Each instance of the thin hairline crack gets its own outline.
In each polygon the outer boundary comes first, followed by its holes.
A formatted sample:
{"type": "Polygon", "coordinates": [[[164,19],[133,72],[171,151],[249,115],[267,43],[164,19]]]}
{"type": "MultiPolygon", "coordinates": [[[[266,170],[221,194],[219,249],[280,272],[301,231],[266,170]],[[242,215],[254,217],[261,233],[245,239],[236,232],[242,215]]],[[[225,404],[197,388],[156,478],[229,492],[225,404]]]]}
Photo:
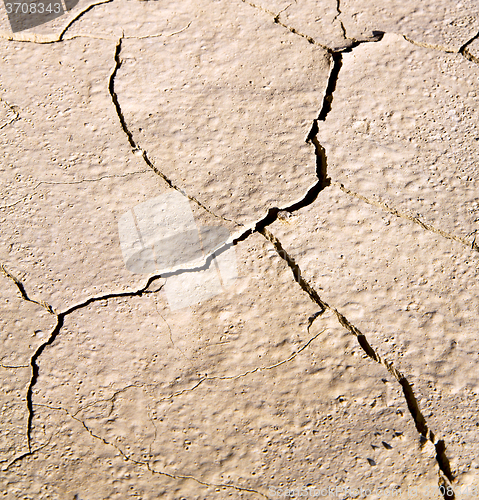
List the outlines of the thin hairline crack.
{"type": "MultiPolygon", "coordinates": [[[[314,289],[301,275],[301,270],[294,260],[286,252],[277,238],[265,228],[276,221],[279,209],[275,208],[269,210],[268,215],[256,225],[252,232],[258,232],[271,242],[281,258],[286,261],[292,272],[295,280],[308,295],[323,311],[328,310],[334,312],[340,324],[356,337],[360,346],[369,358],[384,366],[401,386],[410,413],[417,429],[422,438],[431,442],[436,449],[436,459],[439,469],[439,487],[446,483],[449,487],[454,479],[451,469],[450,462],[446,454],[446,448],[444,440],[436,438],[433,432],[429,429],[411,385],[405,376],[394,367],[392,363],[382,358],[369,343],[364,335],[353,325],[336,309],[325,302],[314,289]]],[[[384,32],[373,32],[375,38],[365,41],[352,41],[351,45],[341,50],[334,50],[317,43],[311,38],[299,33],[295,29],[279,22],[279,14],[274,17],[274,22],[288,29],[293,33],[305,38],[311,43],[319,45],[327,50],[332,60],[332,66],[320,113],[314,121],[306,140],[314,145],[317,161],[317,171],[318,181],[302,200],[294,205],[283,210],[291,212],[313,203],[318,195],[323,189],[331,184],[331,180],[327,176],[327,162],[326,151],[317,138],[318,132],[318,121],[324,121],[331,110],[334,92],[342,65],[342,52],[349,52],[359,44],[371,41],[376,42],[382,40],[384,32]]],[[[449,488],[444,488],[444,498],[449,500],[454,498],[454,492],[449,495],[449,488]]],[[[247,1],[242,0],[253,7],[269,12],[247,1]]],[[[338,16],[340,13],[339,0],[338,1],[338,16]]]]}
{"type": "MultiPolygon", "coordinates": [[[[31,442],[32,423],[34,414],[33,405],[33,388],[38,380],[39,372],[37,361],[47,346],[53,343],[63,327],[65,317],[69,314],[94,302],[111,298],[139,296],[148,293],[157,293],[147,290],[151,283],[162,277],[185,272],[195,272],[210,265],[213,258],[230,247],[239,243],[255,232],[261,233],[265,228],[276,220],[280,211],[293,212],[313,203],[321,191],[331,183],[327,175],[327,160],[325,151],[317,139],[317,120],[324,121],[331,108],[332,97],[341,65],[341,54],[328,49],[332,63],[329,78],[320,112],[305,141],[315,145],[317,182],[308,191],[302,200],[282,209],[276,207],[269,209],[267,215],[255,224],[254,228],[245,230],[242,234],[231,243],[227,243],[208,256],[203,266],[191,269],[182,269],[167,275],[156,274],[150,277],[145,286],[136,291],[109,293],[95,297],[91,297],[80,303],[72,306],[63,312],[56,313],[52,306],[42,301],[36,301],[29,298],[22,283],[12,275],[2,266],[2,270],[8,277],[14,281],[23,299],[40,305],[56,316],[57,322],[48,339],[37,348],[30,361],[32,375],[27,391],[27,404],[28,412],[27,431],[28,455],[32,453],[31,442]]],[[[135,141],[132,134],[128,128],[114,88],[114,82],[121,64],[120,55],[124,38],[123,34],[117,41],[114,54],[115,65],[109,79],[108,88],[122,128],[134,153],[140,153],[147,166],[164,179],[170,187],[180,192],[210,213],[212,213],[196,199],[187,195],[152,164],[146,152],[135,141]]]]}
{"type": "Polygon", "coordinates": [[[468,49],[468,48],[475,40],[479,39],[479,31],[476,35],[466,42],[457,50],[444,47],[437,45],[424,42],[419,42],[412,39],[406,35],[402,35],[405,40],[413,45],[424,48],[441,52],[449,54],[457,54],[462,56],[466,59],[476,64],[479,64],[479,58],[473,55],[468,49]]]}
{"type": "Polygon", "coordinates": [[[336,186],[349,196],[359,199],[372,206],[377,207],[399,218],[406,219],[415,223],[425,230],[432,232],[441,236],[444,238],[458,242],[471,249],[479,252],[479,246],[476,242],[476,236],[477,230],[471,232],[464,238],[459,237],[442,230],[423,221],[419,218],[391,207],[383,202],[368,198],[347,188],[343,184],[336,181],[331,181],[331,184],[336,186]],[[467,240],[466,237],[472,237],[472,243],[467,240]]]}
{"type": "Polygon", "coordinates": [[[3,264],[0,264],[0,268],[3,274],[14,282],[23,300],[34,303],[44,308],[51,314],[55,316],[57,321],[47,340],[37,347],[34,353],[30,359],[31,375],[27,390],[26,401],[28,413],[26,434],[28,451],[15,459],[14,461],[33,454],[31,443],[31,436],[34,413],[33,404],[33,389],[39,377],[39,369],[37,361],[47,346],[53,343],[62,329],[64,322],[66,316],[93,303],[114,298],[141,296],[144,294],[155,293],[160,290],[151,291],[147,290],[151,283],[156,280],[159,276],[153,276],[149,278],[144,286],[138,290],[133,291],[110,293],[95,297],[91,297],[82,302],[72,306],[63,312],[56,313],[51,305],[44,301],[31,299],[28,295],[22,282],[9,272],[3,264]]]}
{"type": "MultiPolygon", "coordinates": [[[[76,421],[89,433],[91,437],[102,442],[102,443],[115,449],[124,460],[134,463],[135,465],[145,467],[150,473],[167,477],[177,480],[191,480],[201,485],[209,487],[219,488],[227,490],[234,490],[256,494],[268,500],[272,500],[267,496],[261,492],[252,488],[241,487],[233,484],[215,483],[210,483],[202,480],[194,476],[190,475],[175,474],[162,471],[156,470],[151,466],[149,461],[138,460],[124,451],[119,446],[95,433],[84,421],[63,407],[52,407],[48,405],[37,404],[34,406],[43,407],[57,411],[62,411],[67,414],[70,418],[76,421]]],[[[47,442],[35,449],[31,454],[36,453],[47,446],[53,437],[53,434],[47,442]]],[[[13,460],[7,467],[7,469],[23,458],[30,454],[25,454],[13,460]]]]}

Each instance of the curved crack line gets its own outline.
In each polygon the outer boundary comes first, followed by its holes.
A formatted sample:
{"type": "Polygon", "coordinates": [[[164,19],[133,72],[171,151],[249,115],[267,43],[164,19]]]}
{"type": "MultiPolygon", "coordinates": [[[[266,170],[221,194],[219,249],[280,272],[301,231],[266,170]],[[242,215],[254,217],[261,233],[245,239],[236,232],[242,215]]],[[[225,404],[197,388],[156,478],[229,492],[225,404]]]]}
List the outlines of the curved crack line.
{"type": "MultiPolygon", "coordinates": [[[[143,389],[143,385],[131,384],[118,390],[109,398],[101,399],[84,406],[73,413],[62,407],[54,407],[44,404],[32,403],[32,412],[34,407],[45,407],[54,410],[63,411],[73,419],[80,423],[90,434],[93,437],[101,441],[105,444],[113,447],[126,459],[138,465],[146,466],[150,472],[170,477],[174,479],[191,479],[205,486],[211,486],[219,488],[231,488],[241,491],[251,492],[270,500],[266,495],[254,489],[239,487],[234,485],[211,483],[205,482],[193,476],[172,474],[152,469],[149,462],[136,460],[127,454],[117,445],[94,433],[86,424],[82,419],[77,417],[78,414],[91,407],[103,402],[108,402],[112,403],[112,407],[108,416],[110,416],[117,396],[122,393],[133,387],[143,389]]],[[[265,370],[270,370],[278,367],[292,360],[311,345],[325,330],[325,328],[313,336],[302,346],[287,358],[271,365],[263,366],[232,376],[224,376],[204,377],[196,383],[193,387],[179,391],[169,396],[155,400],[156,403],[172,399],[187,392],[191,392],[197,388],[200,384],[206,380],[235,380],[265,370]]],[[[32,451],[30,440],[28,441],[29,447],[29,451],[14,459],[7,467],[7,468],[24,458],[35,453],[48,445],[52,437],[52,435],[48,442],[32,451]]],[[[308,322],[307,331],[309,332],[313,322],[323,311],[315,313],[308,318],[308,322]]],[[[156,433],[156,425],[152,422],[154,427],[156,433]]]]}
{"type": "MultiPolygon", "coordinates": [[[[401,386],[408,408],[418,432],[422,438],[431,442],[436,450],[436,459],[439,469],[439,482],[447,480],[451,484],[454,479],[451,469],[450,462],[446,454],[446,446],[443,439],[436,439],[433,431],[429,429],[426,420],[419,407],[418,402],[411,385],[404,374],[394,367],[392,363],[383,358],[369,343],[366,337],[359,329],[349,322],[343,314],[320,298],[312,286],[303,278],[300,267],[286,251],[277,237],[266,229],[262,229],[261,234],[272,243],[279,256],[285,261],[292,271],[294,279],[313,301],[323,309],[333,312],[341,325],[355,336],[360,346],[369,358],[385,367],[401,386]]],[[[454,499],[454,493],[450,496],[446,487],[444,498],[450,500],[454,499]]]]}
{"type": "MultiPolygon", "coordinates": [[[[274,369],[290,361],[300,354],[304,350],[318,337],[326,330],[321,330],[321,331],[309,339],[303,346],[293,353],[287,358],[271,365],[261,366],[236,375],[226,376],[204,376],[191,387],[178,391],[169,395],[155,400],[156,404],[173,399],[184,394],[192,392],[204,382],[206,381],[225,380],[236,380],[257,372],[274,369]]],[[[101,399],[91,403],[81,408],[73,414],[76,415],[89,407],[99,403],[113,400],[116,394],[124,391],[131,386],[126,386],[128,387],[119,390],[112,396],[109,398],[101,399]]],[[[309,318],[308,332],[313,322],[323,311],[317,313],[309,318]]]]}
{"type": "MultiPolygon", "coordinates": [[[[164,277],[160,274],[155,274],[147,278],[145,285],[136,290],[116,292],[109,292],[88,298],[83,301],[71,306],[64,311],[59,313],[56,312],[53,306],[42,300],[37,301],[29,297],[22,282],[9,272],[4,265],[0,263],[0,269],[4,275],[13,281],[17,287],[23,300],[37,304],[44,308],[52,315],[64,317],[79,309],[83,308],[95,302],[114,298],[140,296],[159,292],[164,287],[163,283],[157,290],[148,290],[149,286],[155,281],[164,277]]],[[[196,270],[197,268],[192,269],[196,270]]]]}
{"type": "Polygon", "coordinates": [[[443,47],[439,45],[416,41],[410,38],[406,35],[402,35],[403,38],[408,42],[416,46],[423,48],[425,48],[442,52],[452,54],[458,54],[459,50],[450,49],[446,47],[443,47]]]}
{"type": "MultiPolygon", "coordinates": [[[[149,472],[177,480],[181,480],[190,479],[204,486],[226,489],[233,489],[239,491],[253,493],[258,495],[268,500],[272,500],[270,498],[261,492],[251,488],[242,487],[230,484],[218,483],[209,483],[191,475],[175,474],[170,473],[153,469],[151,466],[149,461],[138,460],[126,453],[117,445],[111,442],[99,435],[95,434],[93,430],[82,420],[63,407],[54,407],[47,405],[35,405],[48,408],[57,411],[62,411],[68,415],[71,418],[76,421],[94,438],[109,446],[113,447],[126,461],[129,461],[137,465],[146,467],[149,472]]],[[[34,451],[36,452],[48,445],[49,441],[34,451]]],[[[21,460],[19,456],[15,461],[21,460]]]]}
{"type": "Polygon", "coordinates": [[[21,296],[23,300],[36,304],[47,310],[51,314],[55,314],[53,309],[51,305],[42,300],[38,301],[30,298],[26,292],[25,288],[21,281],[8,271],[4,265],[0,263],[0,268],[2,272],[5,276],[13,281],[19,291],[21,296]]]}
{"type": "MultiPolygon", "coordinates": [[[[141,389],[145,388],[140,384],[130,384],[120,389],[116,390],[112,396],[108,398],[99,399],[87,404],[76,411],[71,415],[75,416],[79,414],[78,413],[82,412],[87,409],[93,406],[103,403],[108,402],[112,404],[109,414],[105,416],[107,417],[111,416],[117,396],[133,388],[141,389]]],[[[32,406],[47,406],[40,404],[35,404],[32,406]]]]}
{"type": "Polygon", "coordinates": [[[4,364],[0,362],[0,367],[6,369],[11,369],[13,370],[23,368],[28,368],[31,366],[29,365],[4,365],[4,364]]]}
{"type": "Polygon", "coordinates": [[[6,471],[12,466],[16,463],[21,461],[28,456],[31,456],[35,454],[39,451],[46,447],[50,442],[53,436],[52,434],[48,440],[48,441],[43,444],[32,450],[30,449],[26,452],[11,460],[8,464],[3,470],[6,471]]]}
{"type": "Polygon", "coordinates": [[[342,32],[343,38],[348,39],[350,38],[347,36],[345,27],[340,17],[342,13],[340,7],[340,0],[336,0],[336,7],[337,13],[332,22],[333,23],[337,20],[339,21],[341,30],[342,32]]]}
{"type": "MultiPolygon", "coordinates": [[[[209,380],[236,380],[254,373],[259,372],[266,370],[270,370],[278,367],[290,361],[300,354],[304,350],[318,337],[326,330],[323,329],[318,333],[311,338],[302,346],[298,350],[294,352],[287,358],[272,365],[265,366],[252,369],[240,374],[233,376],[222,376],[208,377],[209,380]]],[[[308,333],[310,327],[312,323],[308,325],[308,333]]]]}
{"type": "Polygon", "coordinates": [[[29,194],[16,201],[6,205],[0,206],[0,210],[7,209],[12,207],[24,201],[33,196],[32,194],[29,194]]]}
{"type": "Polygon", "coordinates": [[[287,29],[292,33],[306,39],[310,43],[318,46],[325,50],[329,53],[331,53],[331,49],[325,45],[322,44],[316,41],[311,37],[300,32],[293,27],[285,24],[280,21],[280,15],[285,9],[276,14],[269,10],[259,5],[254,4],[254,3],[247,0],[241,0],[246,4],[247,4],[256,9],[264,12],[269,15],[273,16],[273,22],[287,29]]]}
{"type": "Polygon", "coordinates": [[[234,221],[217,215],[193,196],[189,195],[158,169],[150,159],[146,151],[134,140],[132,132],[128,128],[125,117],[122,111],[114,86],[115,79],[122,63],[120,58],[120,54],[122,49],[122,42],[125,37],[123,33],[116,44],[114,57],[115,65],[109,79],[108,89],[118,117],[121,127],[127,138],[129,144],[132,149],[133,154],[141,156],[147,166],[167,183],[169,187],[179,192],[204,210],[208,213],[217,218],[240,225],[234,221]]]}
{"type": "MultiPolygon", "coordinates": [[[[164,36],[167,37],[171,37],[175,35],[179,34],[185,31],[189,28],[192,23],[192,21],[190,21],[185,27],[177,31],[171,33],[167,35],[164,36]]],[[[144,37],[139,37],[142,38],[144,37]]],[[[150,37],[149,35],[148,37],[150,37]]]]}
{"type": "MultiPolygon", "coordinates": [[[[82,302],[71,307],[63,312],[55,313],[50,305],[43,302],[38,302],[33,300],[28,297],[22,284],[11,275],[9,275],[14,281],[19,289],[23,299],[41,305],[57,317],[57,323],[47,340],[38,347],[30,359],[31,373],[30,382],[27,389],[26,400],[28,412],[27,427],[27,443],[29,451],[25,454],[29,456],[32,452],[31,445],[31,435],[34,412],[33,407],[33,389],[39,377],[39,369],[37,361],[47,346],[52,344],[55,340],[63,327],[65,317],[75,311],[98,301],[107,300],[112,298],[140,296],[144,294],[153,293],[146,289],[156,277],[151,277],[143,288],[135,291],[111,293],[96,297],[91,297],[82,302]]],[[[1,269],[4,270],[4,265],[1,269]]]]}
{"type": "Polygon", "coordinates": [[[476,241],[475,235],[478,230],[471,232],[466,236],[474,236],[472,244],[466,239],[448,233],[429,224],[424,222],[420,219],[406,213],[390,207],[385,203],[378,201],[372,200],[347,188],[341,183],[332,180],[331,184],[340,188],[344,193],[361,200],[372,206],[377,207],[399,218],[403,218],[411,221],[420,226],[424,229],[439,235],[447,239],[459,242],[468,247],[479,252],[479,247],[476,241]]]}
{"type": "Polygon", "coordinates": [[[91,4],[77,14],[75,14],[73,18],[69,20],[65,26],[58,35],[54,34],[46,35],[41,35],[34,33],[24,33],[19,35],[12,33],[0,33],[0,37],[9,41],[22,42],[41,44],[46,44],[59,42],[63,41],[63,36],[73,24],[85,14],[97,6],[103,4],[110,3],[114,0],[100,0],[92,4],[91,4]]]}
{"type": "MultiPolygon", "coordinates": [[[[155,399],[155,403],[167,401],[187,393],[192,392],[205,381],[230,380],[236,380],[247,376],[254,373],[273,369],[289,362],[299,355],[303,351],[309,347],[326,329],[323,329],[306,341],[305,344],[295,351],[288,357],[278,362],[271,365],[261,366],[255,368],[239,374],[227,376],[204,376],[192,386],[159,399],[155,399]]],[[[70,415],[75,416],[89,408],[98,404],[106,402],[110,402],[114,404],[117,396],[131,388],[139,388],[144,389],[148,384],[131,384],[120,389],[116,390],[112,396],[96,400],[80,408],[70,415]]],[[[318,311],[308,318],[308,324],[307,328],[308,334],[315,319],[325,311],[318,311]]],[[[47,405],[35,403],[33,406],[45,406],[54,409],[64,409],[62,408],[54,408],[47,405]]],[[[111,410],[107,416],[111,416],[111,410]]]]}

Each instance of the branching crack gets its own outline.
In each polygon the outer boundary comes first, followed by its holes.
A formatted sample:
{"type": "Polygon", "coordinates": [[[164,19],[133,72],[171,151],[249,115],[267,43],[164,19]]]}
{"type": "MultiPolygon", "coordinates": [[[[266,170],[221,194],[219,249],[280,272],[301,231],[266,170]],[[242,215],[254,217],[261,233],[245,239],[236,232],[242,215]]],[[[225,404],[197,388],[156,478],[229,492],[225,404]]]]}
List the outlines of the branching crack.
{"type": "MultiPolygon", "coordinates": [[[[415,424],[416,428],[422,439],[430,441],[434,446],[436,450],[436,459],[439,467],[440,475],[443,475],[451,483],[454,479],[451,469],[449,460],[446,454],[446,447],[444,441],[440,439],[436,440],[434,433],[429,429],[426,420],[419,407],[418,402],[411,385],[405,376],[393,366],[393,363],[386,360],[370,345],[366,337],[357,327],[350,323],[344,315],[324,301],[302,275],[299,265],[295,261],[286,251],[279,240],[270,232],[264,228],[261,233],[264,237],[272,243],[279,256],[285,261],[292,271],[294,279],[309,296],[311,300],[319,306],[323,311],[328,310],[334,313],[337,319],[342,326],[357,338],[359,344],[368,357],[378,363],[385,367],[401,386],[410,413],[415,424]]],[[[450,499],[455,497],[448,496],[446,492],[444,497],[450,499]]]]}
{"type": "Polygon", "coordinates": [[[26,457],[34,455],[41,450],[46,447],[50,443],[52,436],[50,436],[50,437],[47,442],[46,442],[32,450],[33,449],[29,449],[29,451],[22,454],[16,457],[8,463],[4,470],[7,471],[11,467],[18,462],[22,461],[26,457]]]}
{"type": "MultiPolygon", "coordinates": [[[[31,436],[34,413],[33,404],[33,389],[39,377],[39,369],[37,361],[47,346],[53,343],[61,330],[63,326],[65,317],[77,310],[86,307],[95,302],[122,297],[142,296],[143,294],[154,293],[147,290],[148,286],[159,276],[153,276],[149,278],[145,286],[139,290],[130,292],[124,292],[110,293],[96,297],[91,297],[82,302],[71,307],[65,311],[57,314],[53,310],[53,308],[47,304],[29,299],[22,284],[11,275],[8,274],[14,281],[19,289],[22,296],[25,300],[36,303],[44,307],[57,317],[57,322],[48,339],[37,348],[30,360],[31,372],[30,382],[27,389],[26,399],[28,412],[27,427],[27,439],[28,451],[24,456],[31,455],[33,452],[31,446],[31,436]]],[[[5,268],[2,265],[2,272],[5,268]]]]}
{"type": "MultiPolygon", "coordinates": [[[[333,94],[336,88],[340,70],[342,66],[342,52],[350,52],[354,48],[362,43],[377,42],[381,40],[384,34],[381,32],[374,32],[374,38],[364,41],[354,41],[350,47],[338,51],[334,51],[329,48],[325,47],[330,56],[331,68],[323,100],[318,117],[314,120],[310,130],[306,138],[306,142],[312,144],[315,149],[317,182],[309,189],[301,200],[283,208],[275,207],[269,209],[265,217],[257,222],[253,228],[247,230],[233,241],[234,244],[244,240],[255,232],[261,232],[268,226],[276,221],[279,212],[285,212],[292,213],[312,204],[316,199],[320,192],[330,185],[331,181],[327,174],[327,158],[325,149],[320,143],[317,137],[319,129],[318,124],[319,121],[325,121],[331,109],[333,98],[333,94]]],[[[250,4],[254,7],[259,8],[253,4],[250,4]]],[[[242,0],[247,4],[246,0],[242,0]]]]}
{"type": "MultiPolygon", "coordinates": [[[[241,0],[245,3],[256,9],[264,12],[272,16],[274,23],[279,25],[290,31],[292,33],[306,39],[309,43],[320,47],[332,55],[343,52],[347,52],[359,45],[359,44],[378,41],[382,38],[384,32],[374,31],[372,37],[364,40],[357,40],[346,36],[346,31],[341,21],[339,19],[345,40],[345,44],[340,47],[332,48],[319,42],[310,36],[299,31],[295,28],[284,23],[280,19],[280,14],[287,9],[286,8],[276,14],[269,10],[253,3],[247,0],[241,0]]],[[[339,9],[339,0],[337,4],[338,13],[333,21],[336,20],[341,13],[339,9]]]]}
{"type": "Polygon", "coordinates": [[[42,300],[38,301],[30,298],[27,294],[24,286],[21,281],[8,271],[4,265],[0,263],[0,268],[2,272],[5,276],[13,281],[19,291],[21,296],[23,300],[34,303],[40,306],[45,309],[51,314],[55,314],[53,309],[51,305],[42,300]]]}
{"type": "Polygon", "coordinates": [[[306,39],[310,43],[318,46],[330,53],[331,53],[331,49],[325,45],[318,42],[311,37],[305,34],[300,32],[294,28],[280,21],[280,15],[285,9],[276,14],[269,10],[253,3],[247,0],[241,0],[245,3],[256,9],[260,10],[272,16],[274,23],[279,25],[285,28],[290,31],[290,32],[299,36],[306,39]]]}
{"type": "MultiPolygon", "coordinates": [[[[295,280],[315,304],[320,307],[320,311],[309,318],[308,332],[314,320],[326,310],[333,312],[340,324],[356,337],[358,343],[368,357],[386,368],[401,386],[410,413],[420,436],[434,445],[440,473],[440,486],[454,480],[443,439],[437,439],[427,424],[411,385],[404,375],[378,353],[369,343],[366,337],[336,309],[323,300],[309,282],[303,278],[299,265],[286,252],[277,238],[265,228],[277,220],[279,211],[294,212],[313,203],[321,191],[332,183],[327,174],[327,159],[325,150],[318,140],[318,121],[324,121],[331,110],[333,97],[342,63],[342,52],[349,52],[361,43],[380,41],[385,33],[373,31],[373,38],[362,41],[348,38],[343,23],[339,18],[341,14],[340,0],[337,0],[337,15],[347,46],[333,50],[280,21],[280,13],[275,14],[246,0],[242,1],[273,16],[273,21],[291,32],[324,49],[331,57],[331,69],[320,113],[314,121],[306,140],[315,147],[317,181],[307,192],[301,200],[285,208],[271,207],[266,216],[230,243],[226,244],[208,257],[204,267],[180,270],[170,274],[198,271],[208,265],[216,254],[246,239],[256,231],[272,243],[276,251],[291,269],[295,280]]],[[[31,438],[34,412],[33,389],[39,377],[38,359],[46,348],[54,342],[63,327],[66,316],[95,302],[122,297],[132,297],[155,292],[147,290],[151,283],[164,275],[151,276],[144,287],[136,291],[111,293],[96,297],[92,297],[57,314],[49,304],[29,298],[22,283],[1,265],[2,272],[15,283],[23,299],[39,305],[56,316],[57,322],[48,339],[37,348],[30,361],[31,377],[27,392],[27,406],[28,410],[27,433],[28,452],[14,459],[9,466],[25,457],[37,452],[40,448],[32,449],[31,438]]],[[[188,195],[156,167],[134,138],[126,123],[114,86],[117,75],[122,63],[120,56],[124,39],[141,37],[126,37],[123,33],[116,43],[114,57],[115,64],[108,81],[108,89],[122,129],[134,154],[141,156],[146,165],[166,182],[171,187],[184,195],[213,216],[218,217],[194,197],[188,195]]],[[[91,436],[116,449],[125,459],[146,467],[150,472],[178,479],[191,479],[202,485],[220,488],[227,488],[254,493],[266,498],[264,494],[255,490],[230,485],[206,483],[194,477],[170,474],[152,469],[149,462],[139,461],[127,455],[116,445],[97,435],[78,417],[61,408],[72,418],[78,421],[91,436]]],[[[44,37],[37,35],[7,35],[8,40],[39,43],[63,42],[65,34],[74,22],[95,6],[113,1],[102,0],[90,5],[74,17],[58,35],[44,37]]],[[[309,346],[322,333],[322,330],[288,358],[271,366],[259,367],[235,376],[213,377],[203,377],[192,387],[173,394],[168,399],[193,390],[207,380],[227,380],[239,378],[261,370],[269,370],[288,362],[309,346]]],[[[340,185],[341,189],[348,194],[380,207],[399,217],[405,217],[427,229],[450,239],[465,242],[464,240],[447,234],[414,218],[381,204],[372,202],[340,185]]],[[[479,36],[479,34],[462,46],[458,52],[471,61],[479,62],[466,48],[479,36]]],[[[416,45],[438,48],[415,42],[404,36],[405,40],[416,45]]],[[[479,250],[474,238],[472,247],[479,250]]],[[[453,52],[446,49],[438,49],[447,52],[453,52]]],[[[150,35],[146,38],[163,35],[150,35]]],[[[449,499],[455,496],[445,496],[449,499]]]]}
{"type": "MultiPolygon", "coordinates": [[[[235,375],[215,376],[203,376],[190,387],[173,393],[167,396],[154,400],[158,403],[171,400],[185,394],[192,392],[205,382],[221,381],[228,380],[236,380],[258,372],[274,369],[287,363],[296,358],[299,354],[310,346],[325,330],[323,329],[309,339],[299,348],[286,358],[271,365],[261,366],[252,369],[235,375]]],[[[114,403],[117,395],[133,387],[141,388],[142,386],[131,384],[116,391],[113,395],[108,398],[96,400],[84,406],[75,412],[73,415],[77,415],[86,409],[99,403],[106,402],[110,402],[114,403]]],[[[312,315],[308,320],[307,332],[309,333],[311,326],[315,319],[321,315],[324,311],[322,310],[312,315]]],[[[45,406],[43,405],[33,405],[36,406],[45,406]]]]}
{"type": "MultiPolygon", "coordinates": [[[[136,465],[144,467],[153,474],[164,476],[177,480],[191,480],[204,486],[224,489],[225,490],[236,490],[236,491],[252,493],[260,496],[268,500],[272,500],[268,496],[261,492],[252,488],[241,487],[232,484],[216,483],[210,483],[191,475],[174,474],[162,471],[158,471],[151,467],[150,462],[136,459],[122,450],[117,444],[109,441],[96,433],[82,420],[63,407],[51,407],[47,405],[36,405],[41,406],[57,411],[62,411],[68,415],[71,418],[79,423],[91,436],[93,438],[100,441],[104,444],[112,447],[122,456],[125,461],[130,461],[136,465]]],[[[36,452],[48,445],[47,443],[34,450],[36,452]]],[[[8,468],[15,462],[27,455],[19,457],[13,462],[9,464],[8,468]]]]}

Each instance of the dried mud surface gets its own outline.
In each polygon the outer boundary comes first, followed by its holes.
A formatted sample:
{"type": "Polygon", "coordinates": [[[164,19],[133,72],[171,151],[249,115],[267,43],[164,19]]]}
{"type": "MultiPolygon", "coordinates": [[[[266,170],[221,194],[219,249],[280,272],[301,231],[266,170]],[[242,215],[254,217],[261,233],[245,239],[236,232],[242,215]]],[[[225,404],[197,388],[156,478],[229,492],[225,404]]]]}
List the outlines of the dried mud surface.
{"type": "MultiPolygon", "coordinates": [[[[5,6],[0,6],[0,136],[2,145],[0,219],[0,498],[31,500],[333,498],[467,499],[479,497],[479,380],[478,301],[479,227],[479,15],[475,1],[381,2],[375,0],[231,1],[80,0],[69,12],[35,28],[12,33],[5,6]],[[192,212],[163,216],[188,229],[189,220],[199,228],[204,259],[167,271],[147,265],[149,235],[141,229],[153,216],[146,207],[180,197],[192,212]],[[140,247],[134,266],[125,256],[140,247]]],[[[181,239],[169,239],[169,246],[182,257],[181,239]]]]}

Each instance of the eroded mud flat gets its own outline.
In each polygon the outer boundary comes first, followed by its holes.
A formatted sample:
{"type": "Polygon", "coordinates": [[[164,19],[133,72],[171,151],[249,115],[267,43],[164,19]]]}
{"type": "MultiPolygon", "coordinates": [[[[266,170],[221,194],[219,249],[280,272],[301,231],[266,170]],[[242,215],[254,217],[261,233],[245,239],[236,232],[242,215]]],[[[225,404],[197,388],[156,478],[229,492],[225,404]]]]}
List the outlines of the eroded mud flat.
{"type": "Polygon", "coordinates": [[[479,17],[475,3],[350,1],[154,1],[63,1],[58,14],[36,20],[20,12],[14,17],[8,3],[0,8],[0,133],[2,144],[0,219],[1,226],[0,489],[6,499],[69,499],[352,498],[473,498],[479,494],[478,270],[479,230],[478,164],[479,17]]]}

